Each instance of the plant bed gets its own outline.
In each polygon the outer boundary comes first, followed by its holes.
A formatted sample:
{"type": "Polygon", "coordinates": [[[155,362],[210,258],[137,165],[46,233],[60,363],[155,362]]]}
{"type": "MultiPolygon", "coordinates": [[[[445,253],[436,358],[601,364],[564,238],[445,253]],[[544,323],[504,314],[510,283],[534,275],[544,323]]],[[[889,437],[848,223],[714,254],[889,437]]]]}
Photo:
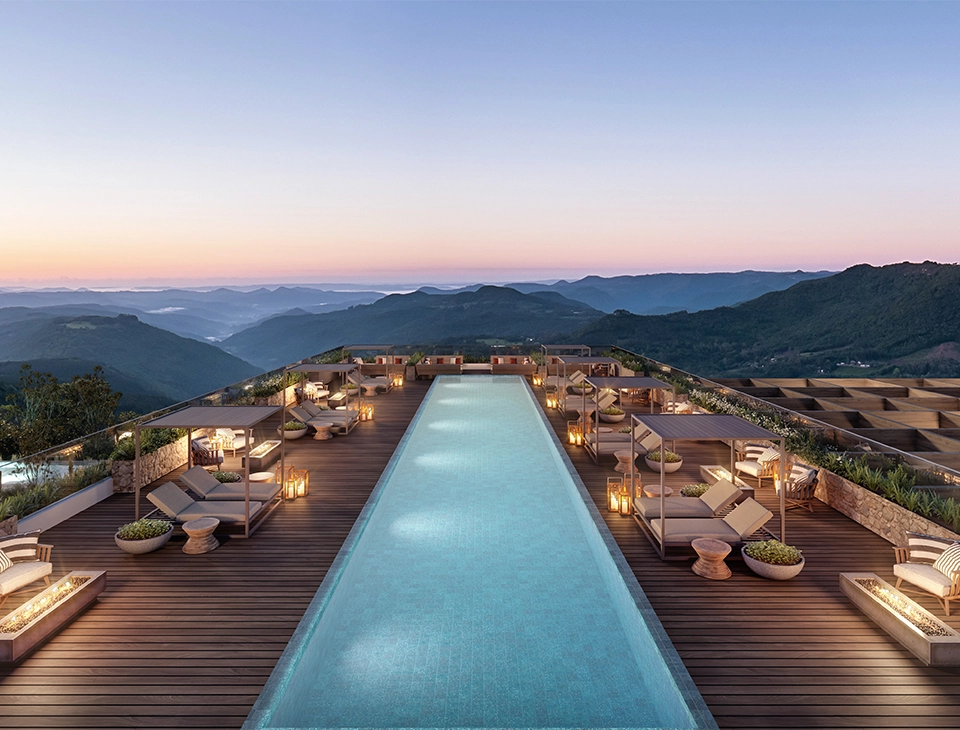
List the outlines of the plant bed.
{"type": "MultiPolygon", "coordinates": [[[[682,467],[683,461],[681,457],[673,451],[666,450],[665,462],[662,469],[666,473],[672,473],[677,471],[682,467]]],[[[644,460],[648,468],[655,472],[661,472],[660,455],[660,450],[656,450],[644,456],[644,460]]]]}
{"type": "Polygon", "coordinates": [[[89,606],[103,590],[106,583],[106,571],[73,571],[0,620],[0,663],[11,663],[19,661],[89,606]]]}
{"type": "Polygon", "coordinates": [[[926,665],[943,667],[960,666],[960,634],[949,626],[873,573],[840,573],[840,590],[867,616],[926,665]]]}
{"type": "Polygon", "coordinates": [[[799,574],[805,565],[805,561],[800,550],[791,546],[783,544],[776,540],[768,540],[747,543],[741,550],[742,557],[747,565],[753,572],[762,577],[774,580],[787,580],[799,574]]]}
{"type": "Polygon", "coordinates": [[[115,535],[115,542],[120,549],[130,554],[145,554],[156,550],[162,547],[168,542],[174,531],[174,524],[161,520],[155,520],[145,518],[122,526],[115,535]],[[165,527],[166,531],[160,531],[165,527]]]}

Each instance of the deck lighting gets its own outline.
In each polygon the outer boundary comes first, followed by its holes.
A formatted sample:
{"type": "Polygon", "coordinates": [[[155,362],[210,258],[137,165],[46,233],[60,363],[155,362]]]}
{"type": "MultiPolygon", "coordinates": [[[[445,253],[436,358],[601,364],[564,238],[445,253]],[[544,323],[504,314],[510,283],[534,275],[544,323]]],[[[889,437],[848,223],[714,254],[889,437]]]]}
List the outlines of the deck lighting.
{"type": "Polygon", "coordinates": [[[306,497],[309,493],[309,473],[307,470],[295,471],[295,479],[296,497],[306,497]]]}
{"type": "Polygon", "coordinates": [[[291,465],[286,467],[285,474],[278,465],[276,472],[276,482],[283,484],[282,491],[284,501],[292,501],[296,499],[298,495],[297,474],[295,467],[291,465]]]}
{"type": "Polygon", "coordinates": [[[404,382],[404,377],[402,373],[397,373],[392,376],[392,383],[393,387],[399,387],[403,386],[404,382]]]}
{"type": "Polygon", "coordinates": [[[543,380],[541,375],[537,373],[532,376],[532,382],[533,386],[537,387],[543,385],[543,380]]]}
{"type": "Polygon", "coordinates": [[[620,512],[621,492],[623,488],[623,481],[621,477],[607,477],[607,508],[609,512],[620,512]]]}
{"type": "Polygon", "coordinates": [[[578,419],[577,421],[568,421],[568,440],[571,445],[579,446],[583,446],[583,431],[578,419]]]}
{"type": "Polygon", "coordinates": [[[631,500],[629,486],[623,486],[620,491],[619,508],[619,514],[629,516],[631,513],[631,500]]]}
{"type": "Polygon", "coordinates": [[[557,395],[555,391],[547,392],[546,399],[546,404],[547,408],[558,408],[558,399],[557,395]]]}
{"type": "Polygon", "coordinates": [[[360,421],[370,421],[374,420],[374,405],[367,403],[360,407],[360,421]]]}

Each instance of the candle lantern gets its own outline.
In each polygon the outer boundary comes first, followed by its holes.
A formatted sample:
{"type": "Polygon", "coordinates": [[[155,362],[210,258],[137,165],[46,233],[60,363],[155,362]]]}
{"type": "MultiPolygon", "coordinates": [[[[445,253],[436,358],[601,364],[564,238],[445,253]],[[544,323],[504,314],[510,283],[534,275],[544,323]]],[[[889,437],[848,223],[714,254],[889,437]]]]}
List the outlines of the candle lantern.
{"type": "Polygon", "coordinates": [[[295,479],[296,497],[306,497],[309,493],[309,473],[307,470],[295,471],[295,479]]]}
{"type": "Polygon", "coordinates": [[[573,445],[577,445],[578,437],[582,445],[582,436],[579,421],[569,421],[568,424],[567,435],[569,444],[573,445]]]}
{"type": "Polygon", "coordinates": [[[632,507],[631,502],[630,490],[627,485],[620,490],[619,511],[620,514],[630,516],[632,507]]]}
{"type": "Polygon", "coordinates": [[[296,468],[291,465],[283,471],[278,467],[276,471],[276,476],[277,482],[283,485],[282,488],[283,497],[285,501],[291,501],[296,499],[298,495],[297,491],[296,468]]]}
{"type": "Polygon", "coordinates": [[[623,487],[623,480],[619,477],[608,477],[607,482],[607,508],[609,512],[620,512],[620,494],[623,487]]]}
{"type": "Polygon", "coordinates": [[[393,387],[399,387],[403,386],[404,382],[404,377],[402,373],[395,373],[392,377],[392,383],[393,387]]]}

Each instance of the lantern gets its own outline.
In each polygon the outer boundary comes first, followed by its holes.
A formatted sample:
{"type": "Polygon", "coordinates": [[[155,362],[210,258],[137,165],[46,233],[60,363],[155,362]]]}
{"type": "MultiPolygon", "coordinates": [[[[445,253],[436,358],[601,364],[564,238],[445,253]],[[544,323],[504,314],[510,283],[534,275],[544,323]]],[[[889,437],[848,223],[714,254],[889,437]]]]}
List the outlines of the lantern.
{"type": "Polygon", "coordinates": [[[404,381],[404,377],[402,373],[395,373],[392,377],[392,383],[393,387],[399,387],[403,386],[404,381]]]}
{"type": "Polygon", "coordinates": [[[295,471],[294,474],[296,494],[297,497],[306,497],[309,493],[309,473],[306,469],[299,471],[295,471]]]}
{"type": "Polygon", "coordinates": [[[625,486],[620,490],[619,509],[619,514],[629,516],[631,513],[631,502],[629,487],[625,486]]]}
{"type": "Polygon", "coordinates": [[[532,376],[532,382],[533,386],[543,386],[543,380],[542,376],[538,373],[537,373],[532,376]]]}
{"type": "Polygon", "coordinates": [[[607,508],[609,512],[620,512],[620,495],[623,488],[623,480],[619,477],[608,477],[607,482],[607,508]]]}
{"type": "Polygon", "coordinates": [[[374,418],[374,405],[366,403],[361,406],[360,411],[360,421],[372,421],[374,418]]]}
{"type": "Polygon", "coordinates": [[[295,467],[293,465],[286,467],[285,473],[278,467],[276,473],[276,478],[277,482],[282,484],[282,490],[284,501],[292,501],[296,499],[298,495],[296,473],[295,467]]]}
{"type": "Polygon", "coordinates": [[[569,421],[568,424],[567,435],[569,444],[573,445],[577,445],[578,437],[582,445],[582,436],[579,421],[569,421]]]}

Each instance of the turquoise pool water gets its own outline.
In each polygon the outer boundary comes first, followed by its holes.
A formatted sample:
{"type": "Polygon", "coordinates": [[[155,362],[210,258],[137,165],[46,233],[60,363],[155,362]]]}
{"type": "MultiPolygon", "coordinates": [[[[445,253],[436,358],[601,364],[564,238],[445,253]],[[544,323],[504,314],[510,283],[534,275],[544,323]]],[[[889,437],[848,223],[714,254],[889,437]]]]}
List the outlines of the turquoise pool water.
{"type": "Polygon", "coordinates": [[[244,726],[250,728],[682,728],[716,726],[591,502],[585,504],[584,492],[522,378],[504,376],[438,377],[244,726]]]}

